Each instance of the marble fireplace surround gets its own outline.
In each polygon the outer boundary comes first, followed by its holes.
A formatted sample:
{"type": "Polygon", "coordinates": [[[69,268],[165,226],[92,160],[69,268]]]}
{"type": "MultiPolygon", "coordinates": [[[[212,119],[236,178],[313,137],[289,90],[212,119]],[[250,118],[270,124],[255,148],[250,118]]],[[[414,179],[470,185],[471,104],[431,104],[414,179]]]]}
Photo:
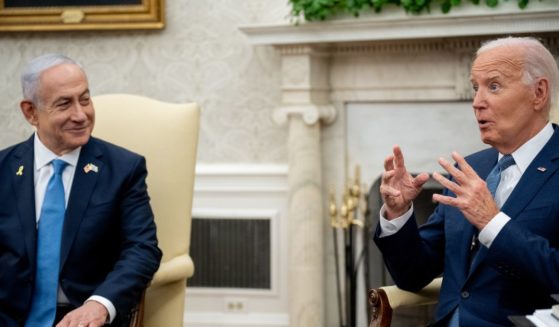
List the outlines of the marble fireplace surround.
{"type": "Polygon", "coordinates": [[[282,105],[275,110],[273,120],[288,127],[288,159],[289,207],[288,212],[289,264],[282,273],[288,273],[289,289],[289,314],[291,327],[312,327],[335,326],[338,321],[331,234],[326,222],[327,186],[334,185],[340,190],[347,175],[352,174],[352,168],[347,167],[345,107],[348,102],[414,102],[465,101],[471,98],[469,71],[472,54],[482,41],[498,35],[534,35],[542,38],[555,54],[559,54],[559,6],[553,1],[530,3],[528,10],[518,10],[515,1],[510,1],[497,10],[477,7],[454,9],[449,15],[437,14],[411,17],[399,12],[388,12],[384,15],[342,19],[325,22],[313,23],[264,25],[239,27],[254,45],[273,45],[282,56],[282,105]]]}

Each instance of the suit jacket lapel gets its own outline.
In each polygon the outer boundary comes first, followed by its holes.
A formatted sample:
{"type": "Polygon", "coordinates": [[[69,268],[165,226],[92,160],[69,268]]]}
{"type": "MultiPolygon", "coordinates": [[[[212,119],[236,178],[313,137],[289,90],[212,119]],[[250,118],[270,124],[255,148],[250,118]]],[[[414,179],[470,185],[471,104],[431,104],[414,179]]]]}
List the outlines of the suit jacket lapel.
{"type": "Polygon", "coordinates": [[[83,219],[84,213],[88,205],[98,179],[99,174],[102,173],[103,162],[101,160],[102,152],[93,138],[90,138],[89,142],[81,148],[79,159],[76,168],[66,211],[63,231],[63,235],[61,247],[61,259],[60,263],[62,268],[69,253],[80,225],[83,219]],[[91,171],[86,172],[84,167],[89,164],[93,164],[98,167],[98,172],[91,171]]]}
{"type": "Polygon", "coordinates": [[[555,172],[559,167],[557,159],[559,158],[559,133],[556,127],[554,134],[548,142],[528,167],[524,173],[513,191],[503,206],[501,210],[513,219],[532,201],[537,192],[555,172]],[[533,192],[525,192],[530,189],[533,192]]]}
{"type": "Polygon", "coordinates": [[[10,166],[13,186],[17,201],[17,208],[21,224],[24,231],[23,235],[30,261],[33,265],[35,263],[36,245],[36,235],[37,231],[36,226],[35,198],[34,183],[34,136],[31,136],[28,140],[17,147],[14,153],[10,166]]]}

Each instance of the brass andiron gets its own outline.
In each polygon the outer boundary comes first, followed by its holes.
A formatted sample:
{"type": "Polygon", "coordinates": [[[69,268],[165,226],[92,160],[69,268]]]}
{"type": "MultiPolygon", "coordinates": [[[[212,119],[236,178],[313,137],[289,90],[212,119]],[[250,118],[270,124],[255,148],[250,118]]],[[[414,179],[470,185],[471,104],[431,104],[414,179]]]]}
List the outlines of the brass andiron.
{"type": "Polygon", "coordinates": [[[361,185],[360,174],[360,167],[356,165],[354,178],[346,181],[339,209],[336,200],[336,194],[334,186],[331,186],[329,197],[329,216],[333,234],[338,302],[339,320],[340,327],[356,327],[357,274],[361,260],[363,249],[357,250],[356,239],[359,233],[362,235],[364,231],[364,207],[366,207],[364,192],[365,187],[361,185]],[[340,258],[338,243],[338,234],[340,230],[342,233],[344,246],[343,257],[345,269],[343,279],[339,268],[340,258]],[[342,296],[342,285],[345,290],[342,296]],[[355,253],[360,253],[357,259],[355,253]],[[345,318],[343,314],[345,307],[345,318]]]}

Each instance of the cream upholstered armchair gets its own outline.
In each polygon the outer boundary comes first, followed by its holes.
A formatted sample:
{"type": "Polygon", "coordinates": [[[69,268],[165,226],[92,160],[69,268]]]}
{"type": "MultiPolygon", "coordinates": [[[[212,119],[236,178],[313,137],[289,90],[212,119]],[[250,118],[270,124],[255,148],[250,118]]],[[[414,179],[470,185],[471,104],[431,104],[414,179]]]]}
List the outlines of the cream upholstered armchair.
{"type": "Polygon", "coordinates": [[[442,280],[442,276],[435,279],[423,289],[418,292],[409,292],[401,289],[394,285],[381,287],[376,289],[369,290],[368,295],[371,320],[368,327],[389,327],[391,324],[393,310],[398,308],[432,304],[437,303],[440,291],[442,280]]]}
{"type": "Polygon", "coordinates": [[[194,274],[194,265],[189,255],[192,199],[196,153],[199,123],[199,107],[195,104],[178,104],[166,103],[140,96],[122,94],[99,95],[93,98],[96,115],[96,123],[93,135],[129,149],[146,157],[148,173],[147,182],[156,224],[159,246],[163,252],[162,262],[145,294],[144,307],[139,316],[138,326],[155,327],[177,327],[183,325],[183,319],[186,279],[194,274]]]}

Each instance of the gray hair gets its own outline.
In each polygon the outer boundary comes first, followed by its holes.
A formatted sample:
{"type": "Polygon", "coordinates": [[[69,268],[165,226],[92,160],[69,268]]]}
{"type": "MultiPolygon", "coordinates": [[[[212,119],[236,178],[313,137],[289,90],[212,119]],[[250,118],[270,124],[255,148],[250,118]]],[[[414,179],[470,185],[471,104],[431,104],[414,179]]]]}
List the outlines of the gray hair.
{"type": "Polygon", "coordinates": [[[549,79],[550,89],[549,100],[551,108],[557,103],[559,94],[559,70],[556,62],[553,56],[547,48],[538,40],[532,37],[506,37],[493,40],[483,43],[481,47],[477,50],[476,57],[488,50],[503,46],[524,46],[526,53],[523,76],[523,82],[527,85],[532,85],[540,77],[546,77],[549,79]]]}
{"type": "Polygon", "coordinates": [[[45,54],[31,60],[24,69],[21,76],[22,93],[25,100],[29,100],[37,104],[39,100],[37,97],[37,93],[39,88],[39,84],[40,76],[44,71],[56,66],[63,64],[72,64],[77,66],[83,70],[83,67],[77,62],[70,58],[60,54],[45,54]]]}

